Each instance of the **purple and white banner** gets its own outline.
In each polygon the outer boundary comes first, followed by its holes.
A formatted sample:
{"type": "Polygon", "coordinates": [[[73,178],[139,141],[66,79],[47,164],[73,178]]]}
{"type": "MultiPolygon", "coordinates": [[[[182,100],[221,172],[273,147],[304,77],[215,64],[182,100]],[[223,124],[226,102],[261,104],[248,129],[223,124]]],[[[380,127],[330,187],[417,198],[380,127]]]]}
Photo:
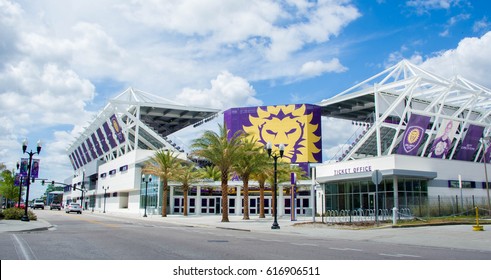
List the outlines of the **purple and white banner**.
{"type": "Polygon", "coordinates": [[[20,186],[20,182],[22,179],[22,186],[27,186],[27,180],[24,178],[27,178],[20,175],[21,174],[16,174],[14,180],[14,186],[20,186]]]}
{"type": "Polygon", "coordinates": [[[39,173],[40,159],[32,159],[31,177],[32,178],[38,178],[39,173]]]}
{"type": "Polygon", "coordinates": [[[119,143],[123,143],[125,140],[125,138],[121,128],[118,121],[117,117],[113,114],[110,118],[110,122],[113,128],[119,143]]]}
{"type": "Polygon", "coordinates": [[[432,147],[430,151],[431,157],[436,158],[444,158],[447,154],[451,147],[456,131],[458,127],[459,123],[458,121],[454,121],[443,119],[441,123],[440,128],[437,133],[435,140],[433,142],[432,147]]]}
{"type": "Polygon", "coordinates": [[[28,175],[28,163],[29,159],[27,158],[21,158],[20,169],[20,175],[24,177],[27,177],[28,175]]]}
{"type": "Polygon", "coordinates": [[[478,147],[479,143],[479,141],[483,133],[484,129],[484,127],[470,124],[464,139],[462,142],[457,158],[458,160],[471,161],[478,147]]]}
{"type": "Polygon", "coordinates": [[[115,148],[117,145],[114,139],[113,134],[108,125],[107,122],[104,122],[103,124],[103,128],[105,132],[107,139],[111,147],[111,148],[115,148]]]}
{"type": "Polygon", "coordinates": [[[417,155],[420,146],[425,133],[427,127],[430,121],[430,116],[425,116],[414,114],[412,114],[407,125],[402,141],[399,146],[397,153],[405,155],[417,155]]]}

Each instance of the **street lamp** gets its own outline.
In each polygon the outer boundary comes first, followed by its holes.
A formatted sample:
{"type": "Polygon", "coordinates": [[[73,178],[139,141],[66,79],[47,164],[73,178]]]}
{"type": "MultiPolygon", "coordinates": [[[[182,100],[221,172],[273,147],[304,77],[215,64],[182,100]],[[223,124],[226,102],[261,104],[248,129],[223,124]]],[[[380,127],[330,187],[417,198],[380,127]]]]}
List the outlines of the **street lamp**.
{"type": "Polygon", "coordinates": [[[487,136],[480,139],[480,141],[484,147],[483,159],[485,175],[486,184],[487,198],[487,205],[489,214],[491,215],[491,207],[490,198],[489,187],[487,171],[487,167],[486,160],[487,162],[486,155],[487,151],[491,137],[489,136],[487,136]]]}
{"type": "Polygon", "coordinates": [[[277,159],[283,157],[285,147],[283,144],[279,144],[279,155],[275,153],[273,155],[272,152],[272,145],[269,141],[266,145],[266,149],[268,153],[268,156],[273,158],[274,160],[274,191],[273,189],[274,194],[273,201],[274,207],[273,212],[274,210],[274,221],[272,226],[271,229],[280,229],[280,226],[278,225],[277,218],[277,159]]]}
{"type": "MultiPolygon", "coordinates": [[[[36,152],[30,151],[31,152],[26,152],[28,143],[27,139],[25,139],[22,144],[22,147],[23,153],[27,153],[29,156],[28,167],[27,165],[28,171],[27,181],[26,198],[25,200],[27,204],[29,200],[29,194],[30,180],[31,174],[32,158],[35,154],[39,154],[41,150],[41,141],[37,141],[37,148],[36,152]]],[[[20,220],[24,221],[29,222],[28,212],[28,208],[26,204],[25,209],[24,217],[23,215],[20,220]]]]}
{"type": "Polygon", "coordinates": [[[148,187],[148,183],[152,181],[152,177],[150,175],[148,178],[144,175],[142,175],[142,182],[145,182],[145,199],[144,208],[145,208],[143,217],[147,217],[147,195],[148,187]]]}
{"type": "Polygon", "coordinates": [[[106,192],[109,188],[109,186],[105,187],[104,186],[102,187],[104,191],[104,209],[103,213],[105,213],[106,205],[106,192]]]}

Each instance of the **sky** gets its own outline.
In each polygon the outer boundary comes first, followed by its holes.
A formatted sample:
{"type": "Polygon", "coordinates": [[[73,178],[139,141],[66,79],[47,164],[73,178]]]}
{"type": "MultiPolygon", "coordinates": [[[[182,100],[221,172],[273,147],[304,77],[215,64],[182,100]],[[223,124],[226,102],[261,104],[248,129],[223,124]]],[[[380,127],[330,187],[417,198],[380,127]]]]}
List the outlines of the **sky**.
{"type": "MultiPolygon", "coordinates": [[[[67,148],[96,114],[115,96],[130,87],[164,97],[186,105],[223,109],[234,107],[307,103],[314,104],[331,97],[405,59],[446,79],[458,74],[487,88],[491,88],[491,1],[441,0],[413,0],[401,1],[379,0],[323,0],[315,1],[293,0],[278,1],[258,0],[184,0],[172,1],[142,0],[124,1],[110,0],[20,1],[0,0],[0,160],[11,170],[22,156],[22,139],[29,139],[28,150],[36,150],[36,141],[41,140],[43,144],[41,153],[33,157],[41,160],[39,177],[62,182],[74,173],[66,153],[67,148]]],[[[345,141],[353,133],[352,128],[334,121],[324,121],[323,126],[324,150],[345,141]]],[[[31,199],[42,194],[45,190],[36,182],[31,190],[31,199]]],[[[188,131],[180,136],[186,142],[189,137],[199,135],[196,131],[188,131]]]]}

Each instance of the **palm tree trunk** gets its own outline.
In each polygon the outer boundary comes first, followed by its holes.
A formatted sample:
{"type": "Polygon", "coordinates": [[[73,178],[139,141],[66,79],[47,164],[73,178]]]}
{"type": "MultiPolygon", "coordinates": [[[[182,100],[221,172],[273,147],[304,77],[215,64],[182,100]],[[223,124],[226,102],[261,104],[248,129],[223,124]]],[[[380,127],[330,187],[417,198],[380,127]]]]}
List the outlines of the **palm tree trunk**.
{"type": "Polygon", "coordinates": [[[243,179],[244,191],[243,189],[244,195],[244,201],[243,210],[244,208],[243,220],[248,220],[250,219],[249,214],[249,193],[248,180],[248,176],[245,176],[243,179]]]}
{"type": "Polygon", "coordinates": [[[183,214],[184,216],[188,216],[188,189],[187,187],[183,189],[184,201],[184,209],[183,214]]]}
{"type": "Polygon", "coordinates": [[[227,182],[228,184],[228,177],[226,173],[225,176],[222,173],[221,191],[222,189],[222,221],[220,222],[229,222],[228,213],[228,187],[227,182]]]}
{"type": "Polygon", "coordinates": [[[162,217],[167,217],[167,202],[169,189],[168,186],[167,179],[164,179],[163,182],[163,190],[162,207],[162,217]]]}
{"type": "Polygon", "coordinates": [[[259,218],[265,218],[264,200],[264,184],[262,183],[261,182],[259,187],[260,189],[260,213],[259,218]]]}

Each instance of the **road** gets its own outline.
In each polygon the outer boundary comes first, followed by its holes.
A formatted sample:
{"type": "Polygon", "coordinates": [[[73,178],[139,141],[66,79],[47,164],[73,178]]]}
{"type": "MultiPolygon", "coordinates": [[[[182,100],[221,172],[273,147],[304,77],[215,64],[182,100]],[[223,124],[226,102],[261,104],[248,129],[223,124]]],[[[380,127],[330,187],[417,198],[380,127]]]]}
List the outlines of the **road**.
{"type": "Polygon", "coordinates": [[[98,215],[87,212],[81,215],[75,214],[67,214],[62,211],[36,210],[38,217],[50,222],[54,227],[49,230],[41,231],[9,233],[0,233],[0,259],[5,260],[31,259],[36,260],[453,260],[491,260],[491,251],[471,250],[379,242],[375,240],[350,240],[337,238],[305,236],[278,232],[263,232],[222,229],[214,227],[202,227],[148,220],[98,215]]]}

